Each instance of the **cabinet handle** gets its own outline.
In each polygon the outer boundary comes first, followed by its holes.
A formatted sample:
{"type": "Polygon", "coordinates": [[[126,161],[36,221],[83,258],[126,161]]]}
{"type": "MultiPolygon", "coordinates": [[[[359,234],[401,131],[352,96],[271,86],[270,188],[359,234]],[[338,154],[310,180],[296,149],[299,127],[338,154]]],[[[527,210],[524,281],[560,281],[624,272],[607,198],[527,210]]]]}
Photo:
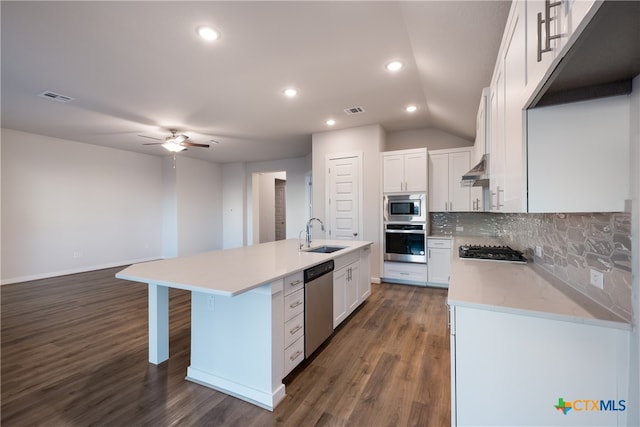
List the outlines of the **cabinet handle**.
{"type": "Polygon", "coordinates": [[[290,335],[293,335],[301,329],[302,329],[302,326],[298,325],[297,326],[290,330],[290,335]]]}
{"type": "Polygon", "coordinates": [[[428,252],[428,258],[431,259],[431,249],[429,249],[428,252]]]}
{"type": "Polygon", "coordinates": [[[294,282],[290,282],[290,286],[296,286],[302,282],[302,280],[297,280],[294,282]]]}
{"type": "Polygon", "coordinates": [[[447,206],[448,208],[448,204],[445,200],[445,211],[448,211],[447,206]]]}
{"type": "Polygon", "coordinates": [[[449,210],[452,211],[453,211],[453,203],[451,202],[449,202],[449,210]]]}
{"type": "Polygon", "coordinates": [[[302,353],[299,349],[297,352],[290,356],[290,361],[293,361],[299,357],[302,353]]]}
{"type": "Polygon", "coordinates": [[[295,303],[290,304],[290,308],[294,308],[302,304],[302,301],[298,300],[294,302],[295,303]]]}
{"type": "Polygon", "coordinates": [[[499,198],[500,193],[504,193],[504,190],[497,186],[496,201],[496,206],[498,210],[505,206],[504,205],[500,203],[500,196],[499,198]]]}
{"type": "Polygon", "coordinates": [[[551,0],[545,0],[545,9],[544,7],[545,16],[543,20],[541,11],[537,14],[538,28],[538,32],[537,41],[538,47],[537,62],[541,62],[543,53],[552,51],[551,44],[551,40],[557,39],[561,37],[561,33],[551,36],[550,33],[551,28],[550,24],[555,18],[551,17],[551,8],[562,5],[562,0],[551,3],[551,0]],[[542,23],[545,27],[545,44],[544,49],[542,46],[542,23]]]}

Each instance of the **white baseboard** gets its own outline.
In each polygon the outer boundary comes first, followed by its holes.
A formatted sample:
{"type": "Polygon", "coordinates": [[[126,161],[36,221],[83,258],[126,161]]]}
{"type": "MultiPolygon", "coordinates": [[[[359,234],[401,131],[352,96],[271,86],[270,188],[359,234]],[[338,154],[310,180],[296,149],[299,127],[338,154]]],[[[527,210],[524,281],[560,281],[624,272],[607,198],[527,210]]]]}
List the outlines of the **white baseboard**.
{"type": "Polygon", "coordinates": [[[1,280],[0,285],[4,285],[24,282],[55,277],[97,270],[122,266],[127,266],[132,264],[151,261],[161,259],[157,257],[150,258],[146,258],[122,261],[99,265],[89,266],[78,268],[45,273],[11,278],[1,280]]]}

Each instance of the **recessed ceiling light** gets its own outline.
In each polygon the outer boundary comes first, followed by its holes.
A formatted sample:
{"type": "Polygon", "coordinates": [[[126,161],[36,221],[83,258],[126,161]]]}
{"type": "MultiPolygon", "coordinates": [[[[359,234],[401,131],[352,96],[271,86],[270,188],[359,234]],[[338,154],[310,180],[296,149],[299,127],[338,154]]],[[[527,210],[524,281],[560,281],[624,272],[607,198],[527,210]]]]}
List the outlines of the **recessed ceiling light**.
{"type": "Polygon", "coordinates": [[[333,119],[328,119],[325,123],[329,126],[334,126],[336,123],[337,122],[333,119]]]}
{"type": "Polygon", "coordinates": [[[296,96],[297,94],[297,90],[294,88],[288,88],[283,91],[284,95],[291,98],[296,96]]]}
{"type": "Polygon", "coordinates": [[[202,26],[197,28],[197,34],[203,39],[207,41],[214,41],[220,38],[220,34],[218,31],[211,27],[207,26],[202,26]]]}
{"type": "Polygon", "coordinates": [[[416,105],[410,105],[405,108],[405,109],[408,113],[412,113],[418,110],[416,105]]]}
{"type": "Polygon", "coordinates": [[[395,60],[397,61],[392,61],[388,63],[387,62],[386,68],[388,71],[395,72],[400,70],[405,65],[400,61],[395,60]]]}

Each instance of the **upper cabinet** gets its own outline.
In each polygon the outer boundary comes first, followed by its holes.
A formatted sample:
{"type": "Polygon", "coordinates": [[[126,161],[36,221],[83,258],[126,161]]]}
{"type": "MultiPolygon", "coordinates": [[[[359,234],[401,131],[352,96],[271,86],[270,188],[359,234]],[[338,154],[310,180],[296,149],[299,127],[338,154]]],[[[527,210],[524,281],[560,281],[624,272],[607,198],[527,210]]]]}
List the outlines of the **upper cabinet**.
{"type": "Polygon", "coordinates": [[[398,192],[427,192],[427,149],[412,149],[387,152],[382,153],[383,173],[383,192],[387,193],[398,192]]]}
{"type": "Polygon", "coordinates": [[[462,148],[460,149],[434,150],[429,152],[429,211],[433,212],[464,211],[470,211],[470,187],[462,186],[461,181],[462,176],[470,169],[471,148],[462,148]]]}
{"type": "MultiPolygon", "coordinates": [[[[484,94],[478,115],[487,114],[488,132],[478,127],[478,142],[485,136],[488,140],[485,145],[489,154],[489,210],[493,212],[548,212],[623,211],[630,178],[626,157],[630,150],[629,107],[613,101],[615,92],[608,92],[602,102],[584,101],[587,97],[603,96],[601,89],[570,87],[584,79],[594,86],[592,69],[586,67],[588,59],[599,55],[614,56],[618,46],[611,52],[596,42],[600,35],[613,32],[593,29],[619,22],[627,29],[620,32],[622,64],[629,46],[637,52],[636,35],[639,27],[633,24],[640,16],[639,2],[605,2],[569,0],[513,0],[488,94],[484,94]],[[550,105],[555,103],[559,106],[528,109],[534,105],[550,105]],[[586,65],[582,70],[576,63],[586,65]]],[[[619,86],[611,85],[605,90],[616,91],[619,86]]],[[[611,65],[617,70],[625,68],[611,65]]],[[[631,70],[632,76],[640,72],[631,70]]]]}

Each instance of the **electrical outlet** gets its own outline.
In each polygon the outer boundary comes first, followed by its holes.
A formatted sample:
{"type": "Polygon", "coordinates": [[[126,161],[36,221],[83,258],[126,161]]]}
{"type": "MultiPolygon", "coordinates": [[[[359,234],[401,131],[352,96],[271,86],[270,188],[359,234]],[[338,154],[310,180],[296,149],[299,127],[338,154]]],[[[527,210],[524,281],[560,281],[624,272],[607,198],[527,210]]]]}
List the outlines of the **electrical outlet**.
{"type": "Polygon", "coordinates": [[[603,273],[599,271],[592,268],[590,271],[590,284],[600,289],[604,289],[604,278],[603,273]]]}
{"type": "Polygon", "coordinates": [[[535,256],[538,257],[542,257],[542,250],[541,246],[535,246],[535,256]]]}
{"type": "Polygon", "coordinates": [[[464,231],[464,227],[462,226],[456,226],[456,230],[457,232],[461,232],[464,231]]]}

